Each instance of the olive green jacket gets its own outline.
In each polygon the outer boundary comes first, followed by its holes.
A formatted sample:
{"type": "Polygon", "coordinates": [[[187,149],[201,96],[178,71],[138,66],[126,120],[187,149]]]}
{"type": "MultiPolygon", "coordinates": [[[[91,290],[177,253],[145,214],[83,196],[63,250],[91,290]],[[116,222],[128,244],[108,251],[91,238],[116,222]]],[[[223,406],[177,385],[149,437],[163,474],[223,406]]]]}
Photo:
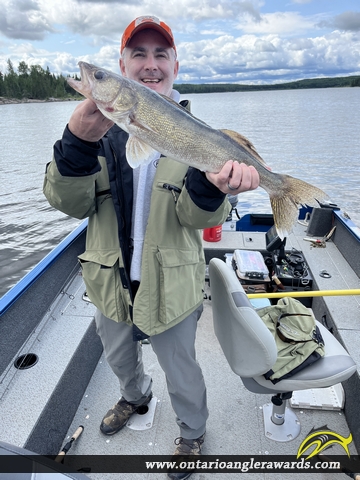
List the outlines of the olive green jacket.
{"type": "MultiPolygon", "coordinates": [[[[184,182],[189,168],[168,158],[160,158],[153,185],[148,223],[144,240],[140,286],[134,300],[129,285],[128,264],[123,252],[116,204],[109,179],[108,161],[100,154],[97,166],[87,169],[86,174],[80,175],[71,171],[72,166],[64,168],[59,159],[54,159],[47,167],[44,184],[44,193],[51,205],[69,215],[78,218],[89,217],[85,252],[79,256],[84,280],[89,297],[104,315],[116,321],[125,321],[130,324],[134,323],[145,335],[156,335],[177,324],[193,312],[202,303],[205,274],[205,263],[200,230],[225,222],[231,207],[225,195],[220,201],[220,206],[214,211],[208,211],[195,204],[184,182]]],[[[66,147],[55,147],[55,157],[59,157],[58,151],[66,147]]]]}

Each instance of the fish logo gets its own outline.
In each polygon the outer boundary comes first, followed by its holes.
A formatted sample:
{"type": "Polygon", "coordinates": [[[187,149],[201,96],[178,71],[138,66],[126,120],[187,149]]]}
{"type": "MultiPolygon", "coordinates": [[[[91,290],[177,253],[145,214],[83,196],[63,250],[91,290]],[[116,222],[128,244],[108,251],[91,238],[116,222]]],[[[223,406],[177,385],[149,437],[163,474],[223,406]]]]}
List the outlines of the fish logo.
{"type": "Polygon", "coordinates": [[[297,455],[297,459],[301,456],[311,447],[315,446],[314,450],[304,459],[308,459],[318,454],[324,450],[328,448],[333,444],[337,444],[341,445],[346,452],[349,458],[350,454],[348,447],[352,440],[352,436],[351,432],[347,438],[335,432],[328,429],[327,425],[325,425],[317,429],[312,429],[304,440],[301,444],[298,450],[297,455]]]}

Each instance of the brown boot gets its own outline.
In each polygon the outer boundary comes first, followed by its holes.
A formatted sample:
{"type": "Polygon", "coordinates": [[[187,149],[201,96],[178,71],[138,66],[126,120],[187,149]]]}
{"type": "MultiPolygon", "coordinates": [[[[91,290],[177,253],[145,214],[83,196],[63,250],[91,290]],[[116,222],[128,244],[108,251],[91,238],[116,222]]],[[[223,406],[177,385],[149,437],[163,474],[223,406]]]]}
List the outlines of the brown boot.
{"type": "MultiPolygon", "coordinates": [[[[191,461],[189,457],[201,455],[201,447],[204,441],[205,433],[197,439],[185,439],[182,437],[176,438],[174,443],[177,447],[172,458],[172,459],[178,463],[185,461],[191,461]]],[[[194,471],[195,470],[187,470],[189,471],[177,472],[169,472],[168,477],[173,480],[185,480],[189,478],[194,471]]]]}
{"type": "Polygon", "coordinates": [[[102,421],[100,427],[101,432],[106,435],[112,435],[118,432],[122,428],[123,428],[133,413],[134,413],[141,407],[146,405],[150,402],[152,397],[152,392],[141,405],[135,405],[126,401],[124,397],[119,400],[117,404],[114,405],[112,409],[107,412],[102,421]]]}

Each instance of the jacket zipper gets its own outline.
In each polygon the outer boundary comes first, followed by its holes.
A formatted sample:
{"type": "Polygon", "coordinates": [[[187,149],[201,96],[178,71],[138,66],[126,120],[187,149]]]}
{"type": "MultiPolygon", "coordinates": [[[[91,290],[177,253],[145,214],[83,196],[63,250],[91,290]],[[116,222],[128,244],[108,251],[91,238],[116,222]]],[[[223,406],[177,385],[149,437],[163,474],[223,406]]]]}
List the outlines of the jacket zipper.
{"type": "Polygon", "coordinates": [[[181,189],[173,185],[166,183],[165,182],[162,186],[162,188],[163,188],[170,191],[172,193],[174,200],[175,203],[177,203],[178,197],[177,199],[176,193],[180,194],[181,193],[181,189]]]}
{"type": "MultiPolygon", "coordinates": [[[[119,234],[119,242],[124,264],[124,268],[119,268],[119,273],[123,288],[128,290],[131,300],[134,301],[134,298],[131,286],[130,276],[125,266],[127,261],[128,256],[126,250],[123,238],[121,234],[119,234]]],[[[112,153],[115,164],[115,170],[116,168],[115,177],[115,184],[117,185],[118,176],[117,173],[117,155],[110,142],[109,139],[105,139],[108,143],[108,147],[112,153]]],[[[125,222],[122,210],[122,199],[119,195],[119,192],[116,192],[119,205],[119,219],[124,227],[125,229],[125,222]]],[[[132,311],[130,314],[132,321],[132,311]]],[[[105,148],[105,141],[104,146],[105,148]]],[[[106,156],[106,150],[105,153],[106,156]]],[[[115,210],[116,213],[116,207],[115,210]]]]}

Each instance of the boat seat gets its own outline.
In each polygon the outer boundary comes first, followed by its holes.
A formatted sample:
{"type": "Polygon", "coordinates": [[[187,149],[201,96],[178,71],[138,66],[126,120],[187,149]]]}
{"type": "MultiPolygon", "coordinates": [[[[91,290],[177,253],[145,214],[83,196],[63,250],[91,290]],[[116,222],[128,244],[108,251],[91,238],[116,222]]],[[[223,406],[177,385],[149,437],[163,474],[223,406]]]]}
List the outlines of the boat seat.
{"type": "Polygon", "coordinates": [[[275,363],[277,356],[277,350],[274,338],[248,299],[233,269],[220,259],[214,258],[209,261],[209,271],[213,316],[214,330],[224,354],[233,372],[241,377],[243,384],[249,391],[259,394],[273,394],[272,404],[268,404],[263,407],[265,434],[268,438],[281,442],[289,441],[297,437],[300,432],[300,423],[294,412],[286,405],[291,396],[293,391],[329,387],[346,380],[356,371],[356,364],[337,339],[320,323],[316,321],[325,342],[325,355],[319,360],[291,377],[274,384],[263,376],[275,363]]]}
{"type": "Polygon", "coordinates": [[[26,449],[1,441],[0,442],[0,480],[82,480],[89,480],[90,477],[84,474],[67,472],[65,467],[51,459],[34,453],[26,449]],[[6,460],[1,460],[2,457],[6,455],[6,460]],[[12,456],[19,457],[12,460],[12,456]],[[23,473],[16,473],[16,469],[21,472],[23,473]],[[3,471],[7,469],[12,473],[3,471]],[[12,472],[14,467],[14,474],[12,472]]]}

